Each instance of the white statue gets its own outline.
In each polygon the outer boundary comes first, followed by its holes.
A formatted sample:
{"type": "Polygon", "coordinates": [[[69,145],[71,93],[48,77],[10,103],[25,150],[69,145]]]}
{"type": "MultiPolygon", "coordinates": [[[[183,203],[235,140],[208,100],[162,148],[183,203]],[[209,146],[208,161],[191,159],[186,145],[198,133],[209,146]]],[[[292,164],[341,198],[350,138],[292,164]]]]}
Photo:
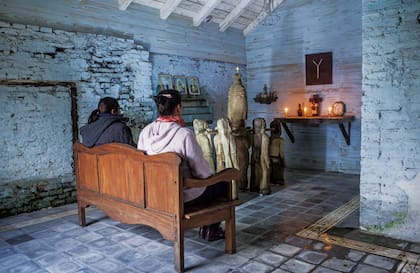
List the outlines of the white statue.
{"type": "Polygon", "coordinates": [[[271,194],[270,179],[270,169],[269,146],[270,141],[269,136],[265,133],[266,125],[264,118],[257,118],[253,120],[253,129],[254,133],[252,137],[252,144],[251,167],[251,172],[250,191],[258,192],[263,195],[271,194]]]}
{"type": "MultiPolygon", "coordinates": [[[[217,121],[216,129],[217,133],[214,138],[214,142],[216,154],[216,158],[217,166],[216,171],[218,172],[226,168],[234,168],[239,169],[237,159],[237,155],[235,138],[232,136],[230,127],[228,121],[224,118],[222,118],[217,121]]],[[[232,181],[233,185],[232,196],[235,200],[238,198],[238,186],[235,180],[232,181]]]]}
{"type": "Polygon", "coordinates": [[[215,173],[215,166],[213,158],[214,150],[212,141],[207,129],[208,129],[208,124],[206,121],[199,119],[194,119],[193,122],[193,126],[195,134],[197,141],[201,148],[203,152],[203,155],[206,161],[208,162],[213,173],[215,173]]]}

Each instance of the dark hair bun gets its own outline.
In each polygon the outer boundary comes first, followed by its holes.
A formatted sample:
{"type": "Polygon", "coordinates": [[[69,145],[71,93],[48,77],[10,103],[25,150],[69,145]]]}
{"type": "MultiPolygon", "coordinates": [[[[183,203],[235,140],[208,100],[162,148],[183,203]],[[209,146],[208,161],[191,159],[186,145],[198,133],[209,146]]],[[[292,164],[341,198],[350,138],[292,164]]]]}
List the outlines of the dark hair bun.
{"type": "Polygon", "coordinates": [[[176,90],[172,89],[167,89],[169,90],[164,90],[160,91],[157,95],[153,97],[154,100],[157,105],[159,114],[162,115],[171,115],[174,111],[177,105],[181,104],[181,97],[180,93],[176,90]]]}

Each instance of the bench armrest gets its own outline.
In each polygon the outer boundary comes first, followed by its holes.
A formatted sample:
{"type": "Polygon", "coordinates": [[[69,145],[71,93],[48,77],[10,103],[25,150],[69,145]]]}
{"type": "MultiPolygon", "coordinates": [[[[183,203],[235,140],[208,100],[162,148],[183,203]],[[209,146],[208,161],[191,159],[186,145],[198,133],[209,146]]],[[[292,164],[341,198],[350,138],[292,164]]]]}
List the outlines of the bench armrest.
{"type": "Polygon", "coordinates": [[[240,174],[239,170],[233,168],[229,168],[221,171],[216,174],[205,179],[189,178],[184,178],[183,185],[186,187],[199,187],[208,186],[221,182],[229,182],[232,180],[236,180],[240,179],[240,174]]]}

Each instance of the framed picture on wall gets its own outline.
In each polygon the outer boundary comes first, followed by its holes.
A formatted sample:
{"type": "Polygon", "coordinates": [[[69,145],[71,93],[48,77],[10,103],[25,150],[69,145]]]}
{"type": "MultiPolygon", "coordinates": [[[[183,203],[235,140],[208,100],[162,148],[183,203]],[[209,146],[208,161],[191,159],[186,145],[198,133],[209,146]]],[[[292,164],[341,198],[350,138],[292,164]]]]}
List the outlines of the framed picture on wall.
{"type": "Polygon", "coordinates": [[[326,53],[309,54],[305,55],[306,71],[306,85],[315,85],[328,84],[332,84],[332,52],[324,52],[326,53]]]}
{"type": "Polygon", "coordinates": [[[201,94],[199,81],[197,77],[191,76],[193,77],[187,77],[188,93],[191,95],[199,95],[201,94]]]}
{"type": "Polygon", "coordinates": [[[158,81],[157,90],[158,92],[162,90],[168,89],[172,89],[173,88],[173,84],[172,77],[171,75],[167,74],[160,73],[158,76],[158,81]]]}
{"type": "Polygon", "coordinates": [[[186,77],[184,76],[173,76],[173,80],[174,88],[182,94],[187,94],[187,86],[186,77]]]}

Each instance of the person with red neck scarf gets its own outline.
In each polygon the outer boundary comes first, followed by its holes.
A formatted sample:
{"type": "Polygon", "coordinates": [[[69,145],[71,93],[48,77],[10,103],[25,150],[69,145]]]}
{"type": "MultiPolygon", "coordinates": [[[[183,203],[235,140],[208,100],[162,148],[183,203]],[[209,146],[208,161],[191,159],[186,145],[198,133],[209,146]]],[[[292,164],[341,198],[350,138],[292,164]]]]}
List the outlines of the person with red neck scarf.
{"type": "MultiPolygon", "coordinates": [[[[188,167],[183,169],[183,177],[207,178],[213,174],[208,162],[204,158],[202,150],[198,143],[192,130],[186,128],[182,116],[181,95],[177,90],[169,89],[160,91],[154,98],[157,108],[158,114],[158,118],[154,121],[146,126],[140,133],[137,148],[149,155],[153,155],[168,152],[174,152],[181,156],[188,167]]],[[[188,188],[184,188],[184,200],[185,206],[204,204],[208,203],[227,194],[227,185],[224,183],[219,183],[208,187],[188,188]]],[[[211,225],[200,228],[200,236],[204,239],[211,241],[224,238],[224,232],[220,228],[220,223],[216,223],[211,225]]]]}

